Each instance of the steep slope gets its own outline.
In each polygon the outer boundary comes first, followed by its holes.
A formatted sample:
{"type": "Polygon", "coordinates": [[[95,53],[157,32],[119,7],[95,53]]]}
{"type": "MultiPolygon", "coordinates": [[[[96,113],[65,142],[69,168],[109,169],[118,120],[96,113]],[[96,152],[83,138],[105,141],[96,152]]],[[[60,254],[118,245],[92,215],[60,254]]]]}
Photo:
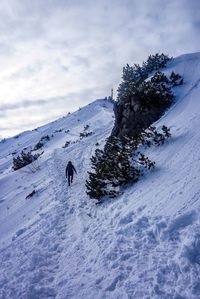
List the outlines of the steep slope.
{"type": "Polygon", "coordinates": [[[0,144],[1,173],[0,180],[1,192],[0,209],[0,298],[120,298],[200,298],[200,238],[199,234],[200,226],[199,210],[200,206],[200,188],[199,182],[200,160],[199,140],[200,110],[199,96],[200,92],[200,53],[180,56],[169,63],[165,72],[175,71],[184,76],[185,84],[175,89],[177,101],[155,125],[160,128],[163,124],[171,127],[172,137],[166,145],[146,151],[147,155],[156,162],[156,169],[147,174],[136,184],[125,189],[123,195],[115,200],[110,200],[97,206],[86,196],[84,183],[89,167],[89,158],[97,146],[97,141],[102,148],[106,137],[110,134],[113,124],[112,103],[100,100],[67,117],[33,131],[24,133],[17,138],[12,138],[0,144]],[[53,136],[44,146],[44,153],[38,161],[38,170],[33,172],[28,166],[15,172],[11,171],[12,152],[20,152],[24,147],[32,147],[46,134],[53,136]],[[72,187],[68,189],[64,173],[67,160],[72,160],[77,168],[78,174],[72,187]],[[81,140],[79,135],[89,123],[89,131],[93,131],[92,135],[81,140]],[[66,141],[72,141],[67,148],[62,148],[66,141]],[[37,191],[32,197],[25,199],[33,190],[37,191]]]}

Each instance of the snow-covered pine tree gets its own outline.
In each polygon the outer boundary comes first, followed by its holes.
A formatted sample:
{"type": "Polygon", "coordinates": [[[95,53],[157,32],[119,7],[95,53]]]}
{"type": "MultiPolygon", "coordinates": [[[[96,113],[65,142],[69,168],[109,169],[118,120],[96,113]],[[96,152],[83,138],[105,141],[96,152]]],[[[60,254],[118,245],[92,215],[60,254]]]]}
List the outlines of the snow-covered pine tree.
{"type": "Polygon", "coordinates": [[[114,129],[105,146],[104,151],[96,152],[91,160],[93,171],[89,173],[89,177],[86,183],[87,193],[91,198],[95,198],[99,200],[104,196],[117,196],[119,187],[138,180],[144,168],[151,169],[156,164],[137,150],[141,145],[150,146],[163,144],[170,135],[169,129],[165,126],[162,133],[158,133],[155,128],[151,127],[147,131],[143,131],[147,126],[160,117],[167,107],[172,103],[174,96],[171,88],[180,78],[172,73],[170,80],[158,70],[166,65],[170,58],[166,55],[157,53],[149,56],[146,62],[141,66],[137,64],[131,67],[128,63],[123,69],[122,80],[117,91],[118,93],[114,108],[116,119],[114,129]],[[131,121],[131,117],[136,120],[129,131],[127,122],[131,121]],[[146,80],[152,71],[156,71],[150,79],[146,80]],[[150,117],[147,121],[144,118],[150,117]],[[141,122],[140,115],[143,117],[141,122]]]}
{"type": "Polygon", "coordinates": [[[147,73],[149,74],[153,71],[158,70],[161,68],[162,68],[166,67],[166,63],[172,58],[169,58],[169,56],[162,53],[161,54],[157,53],[154,55],[150,55],[147,60],[147,61],[143,63],[142,67],[145,68],[147,73]]]}
{"type": "Polygon", "coordinates": [[[109,167],[107,168],[108,172],[108,178],[110,181],[112,186],[115,187],[120,186],[126,184],[131,181],[134,177],[134,170],[130,162],[130,158],[133,153],[133,148],[129,142],[128,144],[128,139],[126,140],[126,144],[122,139],[112,136],[108,139],[108,140],[105,147],[105,153],[107,160],[108,158],[107,164],[109,160],[109,167]]]}
{"type": "Polygon", "coordinates": [[[138,135],[137,143],[139,147],[141,145],[149,147],[153,145],[155,146],[159,146],[165,143],[168,138],[171,137],[170,128],[167,127],[163,125],[161,129],[163,131],[159,132],[158,132],[154,126],[151,126],[147,129],[146,130],[142,130],[139,136],[138,135]]]}
{"type": "Polygon", "coordinates": [[[129,66],[129,64],[127,64],[126,67],[123,68],[122,77],[122,81],[119,86],[117,90],[117,101],[126,101],[130,96],[135,94],[135,91],[139,85],[140,84],[148,77],[148,75],[145,70],[145,69],[136,64],[133,66],[129,66]]]}
{"type": "Polygon", "coordinates": [[[149,158],[137,151],[137,143],[134,139],[127,136],[123,138],[123,140],[116,137],[111,136],[108,140],[104,149],[104,151],[100,150],[99,149],[95,151],[95,155],[91,157],[91,162],[93,171],[88,173],[89,177],[86,183],[87,194],[92,198],[99,200],[105,196],[112,197],[116,197],[120,192],[119,187],[126,185],[129,183],[137,182],[137,181],[142,174],[142,168],[146,168],[149,169],[154,167],[155,163],[150,160],[149,158]]]}
{"type": "Polygon", "coordinates": [[[146,80],[151,72],[155,70],[157,71],[161,68],[165,67],[167,62],[171,59],[166,55],[162,53],[162,54],[157,53],[154,55],[150,55],[145,63],[144,61],[141,67],[139,64],[133,64],[135,65],[130,67],[128,63],[123,69],[122,76],[122,81],[119,86],[117,92],[118,92],[117,99],[118,100],[122,101],[131,95],[133,95],[135,90],[140,84],[146,80]]]}
{"type": "Polygon", "coordinates": [[[89,198],[94,198],[98,200],[105,195],[105,191],[106,183],[105,181],[103,169],[104,153],[102,150],[98,149],[95,150],[95,155],[92,156],[90,160],[91,160],[91,167],[93,170],[93,172],[88,172],[89,178],[88,176],[88,180],[86,180],[86,187],[87,191],[86,193],[91,197],[89,198]]]}
{"type": "Polygon", "coordinates": [[[164,74],[160,72],[156,72],[153,77],[149,80],[147,81],[143,81],[140,85],[137,90],[136,96],[138,100],[143,108],[164,110],[165,109],[171,104],[174,98],[173,91],[172,93],[170,81],[168,79],[164,74]]]}
{"type": "Polygon", "coordinates": [[[13,159],[13,169],[14,171],[26,166],[27,165],[28,165],[34,161],[38,159],[38,158],[41,154],[42,153],[34,154],[30,153],[32,152],[28,152],[22,151],[20,155],[19,155],[15,158],[14,156],[13,159]]]}
{"type": "Polygon", "coordinates": [[[173,87],[178,85],[182,85],[183,84],[183,80],[182,76],[179,76],[181,75],[174,73],[173,70],[169,78],[170,79],[170,83],[171,83],[173,87]]]}
{"type": "Polygon", "coordinates": [[[170,127],[169,129],[167,126],[163,125],[162,128],[163,133],[166,139],[170,137],[171,137],[170,127]]]}

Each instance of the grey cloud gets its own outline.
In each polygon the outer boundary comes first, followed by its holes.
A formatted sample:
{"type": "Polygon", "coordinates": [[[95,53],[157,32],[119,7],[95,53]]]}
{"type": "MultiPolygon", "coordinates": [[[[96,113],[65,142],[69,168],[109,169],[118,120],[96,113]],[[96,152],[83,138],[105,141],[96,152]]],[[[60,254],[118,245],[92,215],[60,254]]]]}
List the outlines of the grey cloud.
{"type": "Polygon", "coordinates": [[[61,69],[65,72],[69,72],[69,67],[64,65],[61,65],[61,69]]]}
{"type": "Polygon", "coordinates": [[[11,80],[16,79],[30,78],[31,77],[36,73],[37,73],[42,70],[43,65],[42,67],[42,63],[38,62],[39,63],[35,63],[33,66],[29,66],[31,65],[22,68],[15,72],[10,74],[7,79],[11,80]]]}
{"type": "MultiPolygon", "coordinates": [[[[35,108],[41,109],[41,116],[48,105],[52,111],[48,111],[49,120],[53,115],[54,107],[60,106],[60,116],[67,105],[74,110],[95,98],[107,95],[112,87],[116,88],[121,76],[122,67],[127,63],[141,63],[149,54],[161,51],[174,56],[184,53],[199,51],[199,41],[198,36],[200,28],[200,2],[196,0],[139,0],[99,0],[95,1],[89,0],[47,0],[43,1],[39,0],[30,1],[24,0],[2,0],[0,11],[0,58],[4,61],[5,69],[11,57],[15,67],[10,66],[9,70],[2,75],[0,95],[2,99],[7,96],[6,89],[2,97],[1,91],[4,86],[10,86],[10,81],[21,84],[18,89],[13,87],[13,95],[8,89],[9,99],[7,105],[0,104],[1,116],[4,111],[5,119],[9,119],[10,113],[22,108],[27,109],[35,108]]],[[[31,123],[35,124],[32,118],[31,123]]]]}
{"type": "Polygon", "coordinates": [[[41,105],[46,103],[47,101],[43,99],[38,99],[40,100],[25,100],[18,103],[12,104],[6,104],[0,105],[0,113],[5,112],[9,110],[13,110],[18,109],[22,107],[25,108],[23,107],[28,107],[41,105]]]}
{"type": "Polygon", "coordinates": [[[68,112],[72,112],[94,100],[98,98],[102,98],[102,91],[100,87],[95,89],[87,89],[83,90],[78,93],[72,93],[65,96],[56,97],[45,99],[40,99],[32,101],[22,101],[15,105],[0,105],[0,131],[2,132],[2,136],[7,136],[14,135],[22,131],[26,130],[30,130],[42,125],[48,122],[53,121],[60,117],[67,115],[68,112]],[[7,120],[7,126],[4,125],[6,118],[7,120]],[[37,113],[37,121],[34,116],[37,113]],[[87,97],[89,93],[90,97],[87,97]],[[20,119],[23,118],[23,121],[20,119]]]}
{"type": "Polygon", "coordinates": [[[79,55],[75,55],[77,56],[74,56],[72,61],[73,61],[74,64],[79,66],[82,65],[84,67],[89,67],[90,65],[89,58],[83,57],[79,55]]]}
{"type": "MultiPolygon", "coordinates": [[[[74,109],[78,109],[78,105],[81,104],[78,100],[81,96],[82,100],[85,98],[85,102],[88,102],[88,94],[90,94],[92,98],[96,93],[96,90],[92,89],[87,89],[86,87],[86,89],[76,93],[69,93],[68,95],[64,96],[54,97],[42,99],[30,100],[24,100],[14,104],[6,104],[0,105],[0,113],[4,113],[11,110],[15,110],[19,109],[24,108],[36,107],[49,106],[55,103],[55,105],[59,105],[63,113],[63,107],[67,107],[67,101],[69,101],[73,99],[77,104],[76,108],[74,109]]],[[[98,88],[97,91],[99,92],[98,88]]]]}

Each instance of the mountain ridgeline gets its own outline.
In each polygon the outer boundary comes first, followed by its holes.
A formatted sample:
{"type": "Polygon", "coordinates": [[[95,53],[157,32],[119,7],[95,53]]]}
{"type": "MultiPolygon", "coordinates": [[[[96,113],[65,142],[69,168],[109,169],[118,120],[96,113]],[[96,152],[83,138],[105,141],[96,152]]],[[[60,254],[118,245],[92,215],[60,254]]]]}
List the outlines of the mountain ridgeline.
{"type": "Polygon", "coordinates": [[[156,128],[151,126],[156,121],[161,117],[166,110],[174,102],[175,98],[173,91],[173,87],[183,84],[183,77],[172,71],[170,75],[166,76],[162,71],[166,66],[167,62],[171,60],[167,55],[157,53],[149,56],[146,62],[141,65],[135,64],[132,66],[127,65],[123,68],[122,79],[117,91],[117,99],[114,103],[115,124],[110,137],[108,139],[103,150],[96,149],[94,156],[91,159],[92,171],[88,172],[89,176],[86,182],[87,193],[91,198],[95,198],[99,201],[106,196],[111,197],[115,197],[121,193],[120,187],[132,183],[137,182],[139,178],[143,173],[145,169],[150,169],[155,167],[155,162],[151,160],[140,151],[146,147],[162,145],[171,135],[169,128],[164,125],[159,133],[156,128]]]}

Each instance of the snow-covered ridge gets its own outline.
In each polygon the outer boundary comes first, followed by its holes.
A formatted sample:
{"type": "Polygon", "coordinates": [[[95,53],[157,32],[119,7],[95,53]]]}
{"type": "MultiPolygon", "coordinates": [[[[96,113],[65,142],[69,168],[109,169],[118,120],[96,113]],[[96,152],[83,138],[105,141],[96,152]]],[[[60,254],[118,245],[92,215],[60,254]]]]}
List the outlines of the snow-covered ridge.
{"type": "Polygon", "coordinates": [[[200,270],[199,234],[200,226],[200,186],[199,182],[200,164],[200,100],[200,52],[181,56],[169,62],[164,72],[169,73],[173,70],[184,77],[184,84],[174,90],[178,100],[155,125],[159,127],[164,124],[171,128],[172,137],[167,144],[159,148],[149,149],[146,153],[156,164],[156,169],[142,178],[138,183],[126,189],[123,195],[117,199],[97,205],[86,197],[84,184],[90,165],[89,159],[97,147],[103,147],[106,137],[110,134],[113,124],[112,102],[102,100],[96,101],[74,113],[30,132],[23,133],[17,138],[11,138],[0,144],[0,265],[0,298],[39,298],[54,298],[58,299],[73,298],[132,298],[136,299],[147,298],[180,298],[195,299],[200,297],[200,288],[199,284],[200,270]],[[36,172],[28,166],[17,171],[12,171],[12,153],[16,154],[26,147],[31,149],[44,135],[49,135],[50,139],[43,147],[44,153],[38,161],[36,172]],[[78,174],[71,188],[67,187],[64,171],[68,160],[72,160],[76,166],[78,174]],[[86,125],[93,134],[80,140],[80,135],[86,125]],[[34,189],[36,193],[33,196],[26,198],[34,189]],[[68,147],[64,147],[66,140],[71,142],[68,147]]]}
{"type": "MultiPolygon", "coordinates": [[[[42,137],[49,136],[51,141],[45,146],[45,153],[50,151],[51,152],[55,149],[60,147],[64,145],[66,140],[75,140],[79,138],[80,131],[81,133],[85,125],[91,123],[94,125],[88,130],[98,130],[101,126],[101,120],[106,114],[108,109],[112,110],[112,105],[110,101],[106,101],[102,99],[103,100],[97,100],[90,104],[73,113],[59,119],[48,124],[35,129],[36,130],[22,132],[22,133],[10,138],[8,138],[0,142],[0,162],[0,173],[7,171],[11,171],[12,158],[16,156],[21,153],[21,151],[25,149],[29,150],[33,149],[36,144],[40,141],[42,137]],[[9,170],[7,169],[9,164],[9,170]]],[[[105,125],[110,122],[110,118],[105,117],[104,121],[105,125]]]]}

